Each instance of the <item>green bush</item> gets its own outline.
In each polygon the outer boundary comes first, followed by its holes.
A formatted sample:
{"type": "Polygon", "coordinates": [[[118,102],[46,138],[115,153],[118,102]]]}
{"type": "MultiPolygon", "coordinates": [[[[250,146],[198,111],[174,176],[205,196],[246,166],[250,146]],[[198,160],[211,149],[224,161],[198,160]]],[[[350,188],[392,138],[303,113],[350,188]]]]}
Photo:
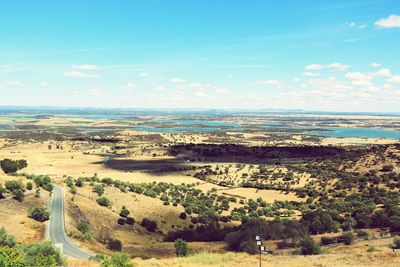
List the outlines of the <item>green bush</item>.
{"type": "Polygon", "coordinates": [[[392,248],[395,249],[400,249],[400,237],[398,237],[393,240],[392,248]]]}
{"type": "Polygon", "coordinates": [[[37,206],[29,210],[28,217],[29,217],[38,221],[42,222],[48,220],[50,216],[50,214],[46,208],[45,207],[41,207],[37,206]]]}
{"type": "Polygon", "coordinates": [[[306,237],[300,241],[300,253],[303,255],[316,255],[321,253],[321,249],[312,237],[308,236],[306,237]]]}
{"type": "Polygon", "coordinates": [[[14,236],[7,234],[3,226],[1,229],[0,227],[0,246],[6,246],[11,247],[15,246],[16,242],[14,236]]]}
{"type": "Polygon", "coordinates": [[[187,256],[188,252],[188,246],[187,242],[186,242],[182,239],[177,239],[174,243],[175,250],[176,256],[181,257],[187,256]]]}
{"type": "Polygon", "coordinates": [[[353,233],[349,231],[350,232],[346,232],[342,234],[342,239],[344,243],[344,244],[349,245],[351,245],[354,241],[354,235],[353,233]]]}
{"type": "Polygon", "coordinates": [[[120,216],[123,217],[127,218],[129,216],[130,212],[125,206],[123,206],[120,213],[120,216]]]}
{"type": "Polygon", "coordinates": [[[117,239],[111,238],[108,243],[108,249],[116,251],[121,251],[122,249],[122,243],[121,241],[117,239]]]}
{"type": "Polygon", "coordinates": [[[13,180],[8,180],[10,181],[6,181],[5,184],[6,189],[10,191],[11,192],[13,192],[17,190],[22,190],[20,191],[24,190],[24,187],[21,181],[13,180]]]}
{"type": "Polygon", "coordinates": [[[120,252],[116,252],[111,255],[111,257],[102,257],[101,263],[101,267],[133,267],[134,265],[131,261],[131,260],[127,254],[120,252]]]}
{"type": "Polygon", "coordinates": [[[19,170],[24,168],[27,167],[27,161],[25,160],[17,160],[5,159],[1,161],[0,162],[0,166],[4,173],[14,173],[19,170]]]}
{"type": "Polygon", "coordinates": [[[28,182],[26,186],[27,190],[32,190],[33,186],[31,182],[28,182]]]}
{"type": "Polygon", "coordinates": [[[126,220],[126,223],[130,225],[133,225],[135,222],[134,218],[130,217],[129,216],[126,220]]]}
{"type": "Polygon", "coordinates": [[[145,227],[148,231],[153,232],[157,229],[157,223],[155,221],[145,218],[144,218],[141,223],[141,226],[145,227]]]}
{"type": "Polygon", "coordinates": [[[101,197],[97,199],[97,203],[102,206],[109,207],[111,204],[110,200],[108,198],[104,197],[101,197]]]}
{"type": "Polygon", "coordinates": [[[83,222],[79,222],[77,225],[77,229],[81,232],[84,233],[88,233],[89,231],[89,225],[87,223],[83,222]]]}
{"type": "Polygon", "coordinates": [[[243,242],[240,244],[240,251],[246,252],[250,254],[254,255],[259,253],[259,248],[256,243],[257,242],[252,240],[248,240],[243,242]]]}
{"type": "Polygon", "coordinates": [[[44,267],[57,266],[63,266],[63,261],[60,252],[51,242],[47,241],[47,242],[38,243],[26,245],[21,246],[23,253],[25,256],[25,262],[26,266],[44,267]]]}
{"type": "Polygon", "coordinates": [[[126,221],[126,219],[124,218],[119,218],[117,222],[119,225],[125,225],[126,221]]]}
{"type": "Polygon", "coordinates": [[[321,245],[328,245],[332,244],[336,242],[336,239],[333,237],[321,237],[321,245]]]}

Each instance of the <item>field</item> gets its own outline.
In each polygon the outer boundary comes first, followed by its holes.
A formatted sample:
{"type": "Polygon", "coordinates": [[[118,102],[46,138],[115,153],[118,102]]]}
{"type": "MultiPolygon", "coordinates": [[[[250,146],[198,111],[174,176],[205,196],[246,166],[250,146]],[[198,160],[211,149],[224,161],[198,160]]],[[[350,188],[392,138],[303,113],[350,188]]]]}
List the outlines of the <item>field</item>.
{"type": "MultiPolygon", "coordinates": [[[[111,237],[123,243],[122,251],[128,254],[138,266],[257,266],[258,257],[243,253],[229,252],[229,244],[216,233],[227,234],[240,228],[243,221],[259,218],[273,223],[277,220],[302,221],[318,243],[322,235],[340,238],[347,219],[358,220],[368,212],[372,217],[377,211],[391,209],[389,216],[397,216],[398,202],[389,203],[388,199],[399,199],[400,143],[397,138],[333,137],[318,136],[301,132],[305,128],[320,129],[324,127],[376,127],[394,131],[399,130],[399,118],[391,116],[267,114],[250,115],[246,114],[217,117],[192,115],[184,120],[176,115],[163,116],[155,115],[124,116],[112,119],[54,116],[16,118],[2,117],[1,123],[9,125],[6,131],[0,132],[0,159],[26,160],[28,166],[11,175],[0,172],[0,185],[10,180],[20,180],[26,188],[28,180],[40,175],[46,176],[65,189],[65,214],[67,233],[74,242],[93,253],[111,254],[107,244],[111,237]],[[183,259],[175,258],[174,240],[179,236],[190,237],[189,248],[191,256],[183,259]],[[334,223],[322,231],[314,221],[304,222],[312,212],[327,212],[334,223]],[[150,230],[142,223],[145,218],[156,222],[156,229],[150,230]],[[83,234],[79,228],[80,222],[88,226],[88,232],[83,234]],[[106,198],[110,203],[99,205],[99,198],[106,198]],[[130,211],[127,216],[120,216],[122,208],[130,211]],[[271,123],[267,130],[263,130],[262,123],[271,123]],[[126,223],[128,216],[134,220],[131,224],[126,223]],[[207,131],[217,126],[218,131],[207,131]],[[352,207],[345,206],[346,202],[352,203],[352,207]]],[[[298,241],[291,237],[269,237],[267,246],[273,255],[262,255],[266,266],[395,266],[400,253],[393,253],[390,247],[394,237],[385,237],[391,223],[378,226],[374,223],[364,228],[372,229],[369,240],[358,238],[350,247],[339,242],[333,246],[323,247],[324,254],[311,256],[291,255],[298,241]],[[367,252],[369,246],[375,251],[367,252]],[[280,247],[282,242],[289,247],[280,247]]],[[[29,208],[37,205],[46,206],[50,200],[50,194],[43,189],[40,197],[35,197],[33,190],[26,190],[23,202],[13,199],[11,192],[7,192],[4,199],[0,199],[0,224],[22,244],[46,239],[46,224],[37,222],[27,217],[29,208]]],[[[94,262],[80,262],[69,258],[71,266],[97,266],[94,262]]],[[[359,221],[351,222],[351,228],[364,229],[359,221]]]]}

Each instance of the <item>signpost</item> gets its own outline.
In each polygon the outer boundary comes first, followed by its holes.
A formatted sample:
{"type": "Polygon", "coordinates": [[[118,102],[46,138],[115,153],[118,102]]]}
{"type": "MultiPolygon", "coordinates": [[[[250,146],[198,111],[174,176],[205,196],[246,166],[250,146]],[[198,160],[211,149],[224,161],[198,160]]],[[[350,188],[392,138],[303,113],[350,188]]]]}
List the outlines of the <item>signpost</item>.
{"type": "Polygon", "coordinates": [[[265,246],[263,245],[261,237],[257,235],[255,239],[256,239],[257,247],[258,245],[260,253],[259,262],[259,266],[261,267],[262,258],[262,254],[265,250],[265,246]]]}

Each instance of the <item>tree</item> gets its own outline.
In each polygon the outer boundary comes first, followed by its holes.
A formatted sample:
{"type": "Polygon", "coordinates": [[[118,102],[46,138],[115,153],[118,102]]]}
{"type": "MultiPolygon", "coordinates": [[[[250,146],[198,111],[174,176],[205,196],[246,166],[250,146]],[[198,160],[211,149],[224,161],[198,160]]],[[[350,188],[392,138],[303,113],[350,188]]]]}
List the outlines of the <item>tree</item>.
{"type": "Polygon", "coordinates": [[[33,186],[31,182],[28,182],[26,186],[27,190],[32,190],[33,186]]]}
{"type": "Polygon", "coordinates": [[[22,190],[18,189],[14,191],[13,190],[13,195],[14,199],[20,202],[22,202],[25,196],[24,192],[22,190]]]}
{"type": "Polygon", "coordinates": [[[108,245],[108,249],[116,251],[121,251],[122,249],[122,242],[120,240],[113,238],[112,237],[109,241],[108,245]]]}
{"type": "Polygon", "coordinates": [[[87,223],[83,222],[79,222],[77,225],[77,229],[81,232],[84,233],[88,233],[89,231],[89,225],[87,223]]]}
{"type": "Polygon", "coordinates": [[[111,204],[110,200],[108,198],[104,197],[101,197],[97,199],[97,203],[102,206],[109,207],[111,204]]]}
{"type": "Polygon", "coordinates": [[[27,216],[41,222],[48,220],[50,216],[50,214],[46,208],[37,206],[29,210],[29,215],[27,216]]]}
{"type": "Polygon", "coordinates": [[[4,195],[2,194],[6,193],[6,189],[4,188],[2,184],[0,184],[0,199],[4,198],[4,195]]]}
{"type": "Polygon", "coordinates": [[[104,192],[104,186],[100,184],[98,184],[94,186],[93,190],[96,194],[97,193],[98,196],[102,196],[104,192]]]}
{"type": "Polygon", "coordinates": [[[186,242],[182,239],[177,239],[174,243],[175,250],[176,256],[181,257],[187,256],[188,252],[188,246],[187,242],[186,242]]]}
{"type": "Polygon", "coordinates": [[[312,237],[308,236],[306,237],[300,241],[300,251],[302,255],[316,255],[321,253],[321,249],[312,237]]]}
{"type": "Polygon", "coordinates": [[[354,241],[354,236],[352,232],[350,231],[344,233],[343,232],[342,237],[344,244],[349,245],[351,245],[354,241]]]}
{"type": "Polygon", "coordinates": [[[116,252],[111,255],[111,257],[104,257],[101,262],[101,267],[133,267],[134,265],[131,261],[131,260],[127,254],[120,252],[116,252]]]}
{"type": "Polygon", "coordinates": [[[6,246],[11,247],[15,246],[16,242],[14,236],[7,234],[3,226],[1,229],[0,227],[0,246],[6,246]]]}
{"type": "Polygon", "coordinates": [[[184,212],[182,212],[181,214],[180,212],[179,218],[183,220],[186,220],[187,216],[188,215],[184,212]]]}
{"type": "Polygon", "coordinates": [[[120,216],[123,217],[127,218],[129,216],[130,212],[125,206],[123,206],[120,213],[120,216]]]}
{"type": "Polygon", "coordinates": [[[6,181],[5,184],[6,189],[10,191],[11,192],[13,192],[17,190],[24,190],[24,187],[21,181],[13,180],[8,180],[10,181],[6,181]]]}
{"type": "Polygon", "coordinates": [[[393,240],[392,248],[395,249],[400,249],[400,237],[398,237],[393,240]]]}
{"type": "Polygon", "coordinates": [[[59,249],[54,246],[51,242],[48,241],[46,242],[24,245],[23,244],[21,248],[25,255],[26,266],[48,267],[52,266],[56,267],[57,266],[63,266],[63,261],[59,249]]]}
{"type": "Polygon", "coordinates": [[[135,221],[134,218],[130,217],[129,216],[126,220],[126,223],[130,225],[133,225],[135,221]]]}
{"type": "Polygon", "coordinates": [[[157,229],[157,223],[155,221],[145,218],[144,218],[141,223],[141,225],[147,229],[148,231],[153,232],[157,229]]]}
{"type": "Polygon", "coordinates": [[[27,167],[27,161],[25,160],[17,160],[5,159],[1,161],[0,162],[0,166],[4,173],[14,173],[19,170],[24,168],[27,167]]]}

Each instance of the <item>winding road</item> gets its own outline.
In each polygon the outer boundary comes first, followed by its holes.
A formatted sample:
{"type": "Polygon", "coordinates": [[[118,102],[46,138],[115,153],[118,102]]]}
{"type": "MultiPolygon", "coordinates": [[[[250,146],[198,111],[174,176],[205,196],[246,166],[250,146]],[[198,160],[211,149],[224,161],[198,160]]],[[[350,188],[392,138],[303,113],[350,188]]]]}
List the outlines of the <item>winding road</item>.
{"type": "Polygon", "coordinates": [[[89,253],[84,251],[77,246],[73,244],[67,236],[65,231],[64,212],[64,195],[63,188],[57,185],[54,185],[52,203],[51,201],[50,223],[49,221],[48,235],[51,241],[55,243],[61,250],[61,252],[67,256],[78,259],[87,259],[92,256],[94,256],[89,253]]]}

